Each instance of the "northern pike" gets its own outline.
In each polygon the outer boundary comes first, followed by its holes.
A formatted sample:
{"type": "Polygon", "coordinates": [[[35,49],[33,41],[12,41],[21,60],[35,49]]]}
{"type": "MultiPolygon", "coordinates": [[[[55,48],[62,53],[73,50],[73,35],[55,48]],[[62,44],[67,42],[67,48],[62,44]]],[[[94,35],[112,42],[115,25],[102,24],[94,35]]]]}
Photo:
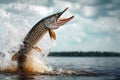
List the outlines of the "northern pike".
{"type": "Polygon", "coordinates": [[[60,18],[60,16],[69,8],[67,8],[61,12],[54,14],[44,18],[38,22],[38,23],[34,25],[32,29],[30,30],[26,36],[23,41],[23,45],[16,54],[14,54],[12,58],[13,62],[15,59],[17,62],[17,67],[18,71],[26,72],[29,71],[29,70],[25,68],[26,63],[27,59],[31,53],[32,55],[33,53],[33,49],[35,49],[40,52],[41,52],[41,49],[37,47],[36,46],[36,45],[42,38],[47,32],[49,32],[50,38],[55,40],[56,39],[56,35],[54,31],[53,30],[57,29],[61,26],[68,22],[72,19],[73,19],[74,16],[72,16],[68,18],[60,18]]]}

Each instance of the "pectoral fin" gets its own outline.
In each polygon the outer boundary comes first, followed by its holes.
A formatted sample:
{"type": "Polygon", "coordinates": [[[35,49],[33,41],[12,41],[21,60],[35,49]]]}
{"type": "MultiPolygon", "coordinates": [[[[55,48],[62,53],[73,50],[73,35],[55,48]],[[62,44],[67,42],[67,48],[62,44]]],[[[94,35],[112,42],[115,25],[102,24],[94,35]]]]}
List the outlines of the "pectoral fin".
{"type": "Polygon", "coordinates": [[[51,39],[56,40],[56,35],[54,31],[50,29],[49,30],[49,34],[51,39]]]}
{"type": "Polygon", "coordinates": [[[17,54],[19,53],[17,53],[13,55],[11,60],[14,61],[16,61],[17,60],[19,55],[17,54]]]}
{"type": "Polygon", "coordinates": [[[38,47],[36,46],[34,47],[33,48],[40,53],[43,51],[38,47]]]}

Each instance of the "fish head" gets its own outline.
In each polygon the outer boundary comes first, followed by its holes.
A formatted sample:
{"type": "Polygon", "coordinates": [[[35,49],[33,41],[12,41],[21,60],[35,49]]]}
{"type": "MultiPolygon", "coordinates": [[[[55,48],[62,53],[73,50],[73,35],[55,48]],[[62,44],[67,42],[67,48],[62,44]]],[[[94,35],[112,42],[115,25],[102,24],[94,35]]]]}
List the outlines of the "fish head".
{"type": "Polygon", "coordinates": [[[60,18],[61,16],[68,8],[65,9],[61,12],[54,14],[45,18],[44,21],[45,26],[50,29],[57,29],[61,26],[65,24],[74,18],[74,16],[73,16],[66,18],[60,18]]]}

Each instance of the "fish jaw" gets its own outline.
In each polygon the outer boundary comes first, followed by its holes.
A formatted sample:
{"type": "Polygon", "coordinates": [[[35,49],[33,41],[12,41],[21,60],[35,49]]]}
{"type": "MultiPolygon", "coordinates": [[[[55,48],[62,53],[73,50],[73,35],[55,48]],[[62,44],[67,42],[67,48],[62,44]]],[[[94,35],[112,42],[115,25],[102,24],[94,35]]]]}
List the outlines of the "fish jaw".
{"type": "Polygon", "coordinates": [[[52,29],[56,29],[65,24],[74,18],[74,16],[70,16],[72,17],[64,18],[59,18],[57,22],[54,23],[55,27],[56,26],[58,27],[52,29]]]}
{"type": "Polygon", "coordinates": [[[51,29],[57,29],[61,26],[72,20],[74,17],[75,16],[73,16],[66,18],[61,18],[62,15],[67,11],[68,7],[66,8],[62,11],[62,12],[55,14],[59,16],[58,17],[56,21],[56,22],[53,23],[53,26],[55,26],[51,29]]]}
{"type": "Polygon", "coordinates": [[[65,12],[65,10],[66,12],[68,8],[66,8],[61,12],[57,13],[47,17],[44,19],[45,26],[49,29],[57,29],[61,26],[65,24],[74,18],[74,16],[73,16],[66,18],[61,18],[61,17],[65,12]]]}

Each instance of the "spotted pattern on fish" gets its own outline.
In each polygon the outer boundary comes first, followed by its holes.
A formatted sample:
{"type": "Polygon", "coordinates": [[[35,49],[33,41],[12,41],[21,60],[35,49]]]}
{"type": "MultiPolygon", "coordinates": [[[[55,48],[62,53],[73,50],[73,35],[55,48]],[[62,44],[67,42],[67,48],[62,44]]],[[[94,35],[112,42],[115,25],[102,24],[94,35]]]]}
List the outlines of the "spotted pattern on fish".
{"type": "Polygon", "coordinates": [[[34,48],[38,42],[39,41],[40,41],[45,34],[45,33],[49,32],[50,37],[55,40],[56,39],[56,35],[54,31],[53,30],[58,28],[60,28],[58,27],[63,25],[72,19],[74,16],[70,17],[66,19],[59,20],[59,17],[68,9],[67,7],[64,11],[54,14],[44,18],[44,19],[41,20],[34,26],[33,27],[28,33],[24,39],[23,42],[23,44],[20,48],[18,52],[14,55],[13,54],[12,60],[17,60],[17,67],[18,71],[23,72],[27,72],[32,71],[34,72],[35,67],[34,69],[33,65],[29,65],[28,61],[29,62],[30,61],[31,63],[31,60],[27,60],[30,59],[30,55],[33,54],[33,49],[36,49],[34,48]]]}

